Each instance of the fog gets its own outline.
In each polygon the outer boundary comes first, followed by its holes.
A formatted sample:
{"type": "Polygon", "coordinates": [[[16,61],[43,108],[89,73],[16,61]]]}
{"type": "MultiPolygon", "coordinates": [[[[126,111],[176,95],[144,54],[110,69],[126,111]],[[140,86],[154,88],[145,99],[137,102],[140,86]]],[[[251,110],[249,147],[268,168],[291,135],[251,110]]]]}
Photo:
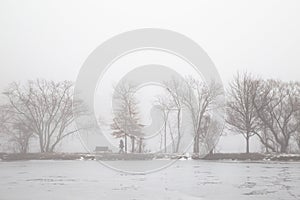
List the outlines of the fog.
{"type": "MultiPolygon", "coordinates": [[[[130,1],[36,1],[14,1],[2,0],[0,4],[0,76],[0,89],[3,90],[11,81],[24,81],[29,79],[42,78],[57,80],[71,80],[75,81],[81,66],[90,53],[103,42],[113,36],[126,31],[148,27],[169,29],[183,34],[195,41],[206,51],[215,64],[225,85],[237,71],[248,71],[266,78],[273,78],[285,80],[299,80],[300,52],[300,12],[300,1],[276,1],[272,0],[266,1],[202,1],[196,0],[187,2],[170,0],[162,1],[157,0],[146,2],[136,0],[130,1]]],[[[223,151],[244,151],[244,141],[238,136],[228,136],[220,141],[219,149],[223,151]]],[[[72,142],[66,149],[71,151],[79,148],[79,142],[72,142]]],[[[253,148],[258,151],[258,146],[253,148]]]]}

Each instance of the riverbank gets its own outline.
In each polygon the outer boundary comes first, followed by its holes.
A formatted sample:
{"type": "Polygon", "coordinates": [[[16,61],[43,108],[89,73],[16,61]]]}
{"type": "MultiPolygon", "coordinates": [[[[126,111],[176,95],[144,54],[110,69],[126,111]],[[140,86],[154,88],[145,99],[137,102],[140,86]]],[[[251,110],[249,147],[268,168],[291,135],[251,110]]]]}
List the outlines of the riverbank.
{"type": "Polygon", "coordinates": [[[123,154],[115,153],[61,153],[28,153],[24,154],[18,153],[0,153],[0,160],[5,161],[29,160],[145,160],[168,159],[188,159],[188,156],[183,155],[167,154],[156,154],[146,153],[148,154],[132,153],[123,154]]]}
{"type": "Polygon", "coordinates": [[[29,153],[25,154],[15,153],[0,153],[0,161],[7,161],[30,160],[148,160],[171,159],[177,159],[186,160],[190,159],[199,160],[216,160],[214,161],[222,160],[245,161],[300,161],[300,154],[273,154],[251,153],[248,154],[244,153],[222,153],[210,154],[205,156],[193,155],[187,155],[165,154],[135,154],[127,153],[129,154],[107,153],[99,153],[95,154],[83,153],[29,153]]]}
{"type": "Polygon", "coordinates": [[[243,153],[218,153],[214,154],[211,154],[207,155],[203,158],[200,159],[207,160],[230,160],[245,161],[249,160],[250,161],[300,161],[300,154],[272,154],[252,153],[247,153],[249,154],[243,153]]]}
{"type": "Polygon", "coordinates": [[[77,160],[82,158],[82,156],[86,157],[87,159],[88,154],[66,153],[28,153],[24,154],[20,153],[0,153],[0,160],[4,161],[8,161],[27,160],[77,160]]]}

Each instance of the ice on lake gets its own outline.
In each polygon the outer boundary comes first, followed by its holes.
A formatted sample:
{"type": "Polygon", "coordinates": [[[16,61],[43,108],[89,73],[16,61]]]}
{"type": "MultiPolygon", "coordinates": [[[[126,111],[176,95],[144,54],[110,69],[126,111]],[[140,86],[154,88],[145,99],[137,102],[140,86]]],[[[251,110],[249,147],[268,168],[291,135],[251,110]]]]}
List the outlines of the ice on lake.
{"type": "MultiPolygon", "coordinates": [[[[148,200],[160,200],[164,199],[171,200],[193,200],[199,199],[218,200],[237,199],[241,200],[256,199],[289,200],[300,199],[300,163],[293,162],[287,163],[271,163],[259,162],[255,163],[247,162],[215,162],[189,160],[185,161],[178,161],[169,167],[154,173],[137,175],[124,173],[112,170],[102,165],[95,161],[34,161],[0,162],[0,200],[33,200],[37,199],[50,200],[54,199],[57,200],[79,200],[83,199],[88,200],[148,200]]],[[[156,165],[158,161],[109,161],[114,165],[138,166],[149,165],[156,165]]]]}

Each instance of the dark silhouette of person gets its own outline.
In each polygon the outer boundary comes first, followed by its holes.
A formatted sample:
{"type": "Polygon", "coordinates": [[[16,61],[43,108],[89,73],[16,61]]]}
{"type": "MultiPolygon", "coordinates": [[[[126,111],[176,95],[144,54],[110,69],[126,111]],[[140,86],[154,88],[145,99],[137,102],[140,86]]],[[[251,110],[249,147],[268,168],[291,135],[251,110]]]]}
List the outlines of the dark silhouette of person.
{"type": "Polygon", "coordinates": [[[124,153],[124,143],[122,139],[121,138],[119,145],[119,149],[120,147],[119,153],[124,153]]]}

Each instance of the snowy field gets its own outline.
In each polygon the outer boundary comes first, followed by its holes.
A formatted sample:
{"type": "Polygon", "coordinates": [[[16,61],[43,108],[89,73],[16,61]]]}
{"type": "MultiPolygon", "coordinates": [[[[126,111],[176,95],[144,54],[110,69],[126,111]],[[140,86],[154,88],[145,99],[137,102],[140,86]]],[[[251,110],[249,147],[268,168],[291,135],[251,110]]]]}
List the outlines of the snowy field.
{"type": "MultiPolygon", "coordinates": [[[[152,200],[172,199],[176,200],[203,199],[230,200],[237,199],[241,200],[245,199],[256,199],[289,200],[300,199],[300,163],[258,163],[236,162],[218,162],[196,161],[191,160],[189,161],[179,161],[168,168],[155,173],[138,175],[127,174],[111,170],[107,168],[95,161],[30,161],[8,162],[0,162],[0,200],[33,200],[37,199],[50,200],[108,200],[112,199],[121,200],[143,200],[147,199],[152,200]]],[[[150,165],[161,161],[125,161],[133,165],[150,165]]],[[[123,165],[122,161],[111,161],[115,165],[123,165]]]]}

